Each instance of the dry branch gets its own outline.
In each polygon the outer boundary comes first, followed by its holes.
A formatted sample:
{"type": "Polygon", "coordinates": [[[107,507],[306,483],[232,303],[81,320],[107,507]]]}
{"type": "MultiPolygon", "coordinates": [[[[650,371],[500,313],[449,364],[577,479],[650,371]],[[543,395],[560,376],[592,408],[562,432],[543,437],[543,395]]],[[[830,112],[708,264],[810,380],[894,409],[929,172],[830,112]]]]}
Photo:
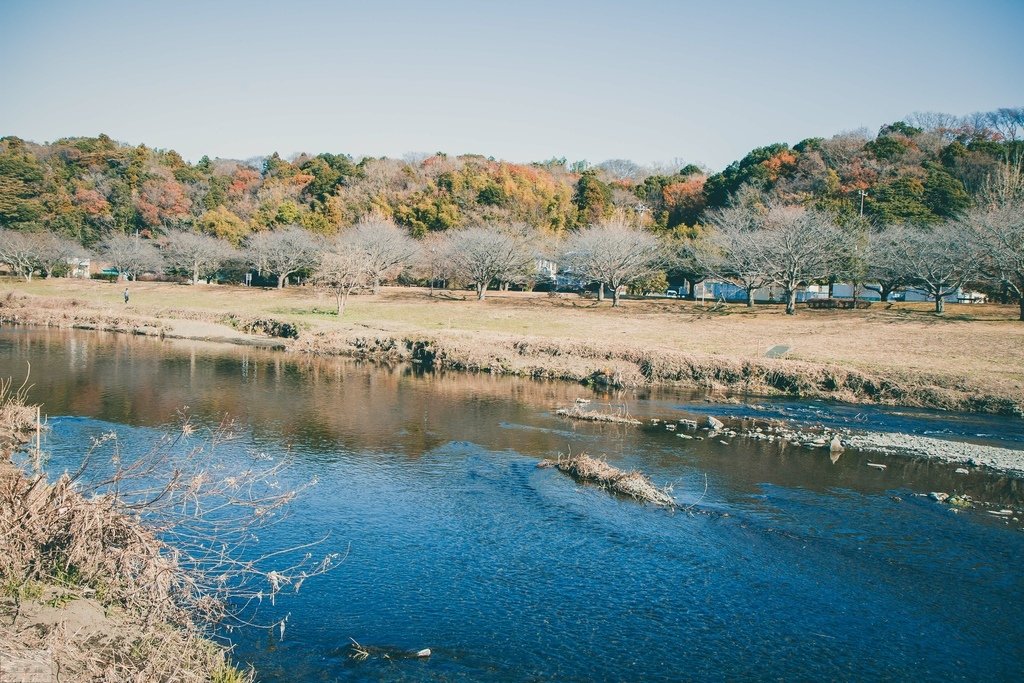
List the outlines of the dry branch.
{"type": "Polygon", "coordinates": [[[23,396],[0,381],[0,432],[17,436],[4,451],[0,466],[0,614],[0,647],[50,648],[65,681],[208,681],[219,670],[223,680],[251,680],[251,675],[233,669],[226,661],[226,648],[209,640],[216,626],[253,622],[253,606],[289,587],[297,591],[306,579],[330,569],[338,558],[333,553],[316,562],[309,552],[293,560],[300,547],[261,555],[250,545],[257,530],[283,519],[284,507],[298,492],[279,488],[280,466],[228,468],[210,453],[228,434],[226,426],[204,434],[185,417],[175,432],[147,454],[133,459],[124,457],[118,436],[110,433],[95,440],[79,470],[49,483],[43,475],[28,477],[6,458],[34,421],[35,409],[24,407],[23,396]],[[68,603],[80,611],[94,605],[95,618],[73,632],[67,614],[45,616],[68,603]],[[112,463],[103,474],[99,463],[112,463]]]}

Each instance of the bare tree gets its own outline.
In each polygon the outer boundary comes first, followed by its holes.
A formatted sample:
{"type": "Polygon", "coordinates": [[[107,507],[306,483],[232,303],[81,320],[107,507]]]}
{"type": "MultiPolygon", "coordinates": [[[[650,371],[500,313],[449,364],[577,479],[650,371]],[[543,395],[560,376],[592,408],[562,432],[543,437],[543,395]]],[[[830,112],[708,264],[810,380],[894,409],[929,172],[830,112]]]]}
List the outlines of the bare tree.
{"type": "Polygon", "coordinates": [[[99,246],[99,255],[106,260],[121,274],[129,280],[136,280],[140,274],[147,272],[160,272],[162,265],[162,257],[151,242],[138,237],[116,233],[108,236],[99,246]]]}
{"type": "Polygon", "coordinates": [[[770,283],[771,279],[764,269],[761,251],[763,246],[757,229],[759,214],[747,208],[729,207],[719,210],[710,216],[711,223],[717,228],[709,240],[718,249],[707,249],[697,253],[710,271],[741,288],[745,292],[746,307],[753,307],[754,292],[770,283]]]}
{"type": "Polygon", "coordinates": [[[327,246],[313,275],[314,284],[328,290],[336,296],[338,318],[342,317],[349,296],[353,290],[367,284],[370,276],[367,266],[366,253],[351,241],[336,236],[327,246]]]}
{"type": "Polygon", "coordinates": [[[996,208],[1006,206],[1024,201],[1024,157],[1017,157],[1005,160],[997,166],[994,173],[989,174],[980,190],[979,205],[988,208],[996,208]]]}
{"type": "Polygon", "coordinates": [[[1000,108],[986,114],[985,119],[988,126],[997,133],[1002,140],[1013,142],[1018,140],[1024,131],[1024,107],[1013,107],[1011,108],[1000,108]]]}
{"type": "Polygon", "coordinates": [[[666,252],[660,240],[653,234],[633,226],[617,217],[588,227],[569,237],[560,260],[564,264],[563,268],[590,282],[598,283],[601,290],[606,283],[612,290],[613,306],[618,306],[620,289],[634,282],[650,277],[664,268],[667,261],[666,252]]]}
{"type": "Polygon", "coordinates": [[[500,263],[494,278],[502,290],[507,290],[510,285],[526,286],[535,280],[538,272],[538,262],[544,249],[542,245],[542,239],[536,229],[524,223],[513,223],[501,228],[509,248],[508,257],[500,263]]]}
{"type": "Polygon", "coordinates": [[[445,245],[445,251],[454,275],[474,284],[478,300],[483,300],[492,281],[511,277],[516,273],[527,273],[536,264],[533,246],[523,231],[507,227],[490,226],[486,227],[471,227],[451,233],[445,245]]]}
{"type": "Polygon", "coordinates": [[[706,234],[695,237],[668,239],[666,245],[668,257],[668,267],[674,275],[682,277],[686,284],[685,299],[696,300],[696,286],[717,273],[715,267],[718,263],[721,255],[719,247],[706,234]]]}
{"type": "Polygon", "coordinates": [[[957,293],[965,283],[979,275],[979,258],[978,245],[972,238],[969,229],[959,222],[948,222],[930,227],[907,228],[899,244],[894,245],[897,256],[903,264],[911,285],[925,292],[935,300],[935,312],[941,314],[944,310],[944,297],[957,293]]]}
{"type": "Polygon", "coordinates": [[[61,237],[49,232],[33,234],[38,266],[46,273],[47,278],[51,278],[56,274],[66,274],[88,259],[88,251],[74,240],[65,237],[61,237]]]}
{"type": "Polygon", "coordinates": [[[172,269],[187,272],[193,285],[199,284],[200,279],[213,277],[219,269],[235,255],[234,249],[225,241],[206,235],[183,231],[173,231],[168,233],[163,253],[168,266],[172,269]]]}
{"type": "Polygon", "coordinates": [[[754,270],[764,273],[771,282],[782,287],[785,293],[787,314],[794,315],[798,288],[813,281],[826,278],[842,266],[848,247],[846,237],[829,216],[821,212],[801,207],[772,205],[768,207],[764,215],[756,220],[755,238],[754,270]]]}
{"type": "Polygon", "coordinates": [[[988,279],[1004,286],[1017,297],[1020,311],[1019,319],[1024,322],[1024,174],[1020,160],[1004,162],[990,179],[982,195],[980,205],[965,216],[963,223],[977,240],[981,251],[981,267],[983,275],[988,279]]]}
{"type": "Polygon", "coordinates": [[[610,159],[600,163],[595,167],[602,170],[615,179],[625,179],[635,181],[639,181],[651,174],[650,170],[630,160],[624,159],[610,159]]]}
{"type": "Polygon", "coordinates": [[[282,230],[255,234],[246,241],[246,249],[252,264],[261,272],[265,270],[276,275],[278,280],[277,289],[284,288],[288,276],[301,270],[315,268],[318,262],[320,249],[316,241],[308,232],[297,226],[290,226],[282,230]]]}
{"type": "Polygon", "coordinates": [[[441,282],[443,286],[453,275],[453,263],[448,253],[449,236],[442,233],[431,232],[422,240],[412,265],[417,276],[428,281],[432,297],[436,283],[441,282]]]}
{"type": "Polygon", "coordinates": [[[346,240],[364,253],[365,263],[365,270],[373,286],[374,294],[379,293],[380,285],[383,280],[396,278],[410,263],[417,250],[416,242],[409,236],[408,232],[400,228],[390,220],[378,214],[373,214],[363,219],[345,234],[346,240]]]}
{"type": "Polygon", "coordinates": [[[962,126],[962,119],[957,116],[940,112],[915,112],[904,119],[908,124],[920,128],[926,132],[934,133],[940,136],[948,143],[956,139],[962,126]]]}
{"type": "Polygon", "coordinates": [[[902,245],[907,238],[908,229],[901,225],[887,226],[881,230],[868,233],[864,259],[867,265],[865,289],[878,293],[882,302],[888,301],[891,294],[905,287],[910,280],[905,260],[901,255],[902,245]]]}
{"type": "Polygon", "coordinates": [[[36,247],[32,233],[4,229],[0,229],[0,263],[8,267],[13,274],[24,278],[27,282],[31,281],[32,276],[38,265],[36,247]]]}

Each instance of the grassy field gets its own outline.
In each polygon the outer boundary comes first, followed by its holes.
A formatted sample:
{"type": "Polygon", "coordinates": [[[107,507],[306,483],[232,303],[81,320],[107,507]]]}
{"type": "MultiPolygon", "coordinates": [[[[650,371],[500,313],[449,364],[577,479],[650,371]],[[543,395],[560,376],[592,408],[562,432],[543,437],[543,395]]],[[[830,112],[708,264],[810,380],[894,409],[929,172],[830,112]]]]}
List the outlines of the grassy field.
{"type": "Polygon", "coordinates": [[[378,295],[353,296],[341,321],[335,316],[333,297],[302,287],[274,290],[212,285],[191,286],[162,283],[130,283],[130,304],[122,303],[123,284],[55,279],[27,283],[11,280],[0,283],[0,294],[29,295],[39,307],[73,309],[77,316],[110,316],[178,322],[179,330],[187,332],[188,325],[211,324],[230,313],[242,318],[269,318],[294,323],[307,335],[382,335],[407,338],[449,336],[483,347],[515,339],[563,345],[570,353],[574,343],[652,354],[688,354],[731,361],[764,359],[768,350],[778,345],[789,347],[784,359],[855,370],[875,376],[902,378],[917,375],[939,378],[944,386],[969,388],[1024,403],[1024,323],[1017,321],[1016,306],[949,304],[944,315],[933,314],[930,303],[875,305],[863,311],[799,309],[796,316],[786,316],[781,305],[758,306],[751,310],[741,305],[714,306],[672,299],[624,300],[619,308],[569,294],[493,292],[481,303],[469,291],[437,291],[432,298],[426,289],[387,287],[378,295]]]}

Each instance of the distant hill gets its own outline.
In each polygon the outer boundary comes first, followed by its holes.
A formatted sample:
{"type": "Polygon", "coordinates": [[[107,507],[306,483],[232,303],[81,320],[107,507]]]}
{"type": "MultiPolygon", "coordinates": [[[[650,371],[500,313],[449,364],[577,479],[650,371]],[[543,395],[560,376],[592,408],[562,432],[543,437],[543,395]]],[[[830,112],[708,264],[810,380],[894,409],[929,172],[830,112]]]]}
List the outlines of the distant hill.
{"type": "Polygon", "coordinates": [[[0,228],[52,231],[90,245],[112,231],[154,234],[182,226],[237,242],[249,233],[295,223],[315,233],[331,234],[373,211],[390,216],[417,236],[483,222],[524,222],[556,233],[590,223],[619,209],[658,230],[695,231],[708,211],[740,201],[752,191],[788,203],[804,204],[834,212],[841,222],[862,213],[876,223],[934,223],[964,211],[1000,161],[1023,156],[1024,110],[1016,107],[960,118],[937,114],[919,115],[883,127],[877,134],[843,133],[827,139],[811,137],[792,146],[780,143],[759,147],[717,174],[692,165],[666,172],[646,169],[621,159],[593,166],[556,159],[526,165],[473,155],[398,159],[364,158],[328,153],[285,159],[276,154],[248,161],[203,158],[192,165],[175,152],[119,143],[107,136],[68,138],[40,145],[13,137],[0,138],[0,228]]]}

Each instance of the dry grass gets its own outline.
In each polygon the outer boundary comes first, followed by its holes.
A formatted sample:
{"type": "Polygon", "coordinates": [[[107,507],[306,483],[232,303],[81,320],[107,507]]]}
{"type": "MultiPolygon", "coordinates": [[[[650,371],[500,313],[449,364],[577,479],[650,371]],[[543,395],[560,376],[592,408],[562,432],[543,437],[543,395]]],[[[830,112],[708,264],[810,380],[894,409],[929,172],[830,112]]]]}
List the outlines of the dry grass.
{"type": "MultiPolygon", "coordinates": [[[[282,519],[282,510],[298,491],[281,488],[277,476],[280,466],[222,469],[210,450],[229,433],[217,428],[198,445],[183,442],[198,432],[185,416],[177,432],[137,459],[123,458],[116,435],[110,433],[94,440],[78,471],[49,483],[43,473],[28,477],[8,459],[33,425],[36,409],[24,406],[23,394],[0,381],[0,432],[10,436],[0,455],[0,653],[26,653],[49,649],[63,681],[252,681],[253,675],[230,666],[226,648],[207,639],[213,628],[222,624],[252,623],[253,613],[245,604],[274,599],[285,588],[298,589],[306,579],[332,568],[336,554],[316,562],[309,553],[284,567],[286,551],[255,558],[248,547],[260,529],[282,519]],[[110,465],[90,477],[86,475],[98,460],[110,465]],[[265,566],[272,556],[278,567],[265,566]]],[[[273,624],[284,633],[284,621],[273,624]]]]}
{"type": "MultiPolygon", "coordinates": [[[[213,675],[232,676],[240,683],[253,680],[251,675],[233,668],[226,660],[226,650],[206,639],[205,626],[223,616],[223,603],[198,592],[194,577],[177,564],[178,553],[117,507],[108,496],[87,499],[77,492],[67,474],[50,485],[43,476],[27,477],[8,460],[9,448],[0,462],[0,649],[8,656],[47,650],[63,681],[209,681],[213,675]]],[[[7,396],[0,415],[19,418],[18,400],[7,396]]],[[[17,431],[17,421],[2,424],[17,431]]]]}
{"type": "Polygon", "coordinates": [[[623,414],[603,412],[595,410],[587,410],[577,405],[570,408],[560,408],[555,411],[557,415],[577,420],[608,423],[630,424],[637,425],[641,424],[640,421],[623,414]]]}
{"type": "Polygon", "coordinates": [[[655,486],[651,480],[639,471],[624,471],[612,466],[605,461],[581,453],[576,455],[560,456],[554,464],[557,469],[582,482],[596,485],[612,492],[664,507],[675,507],[675,501],[666,491],[655,486]]]}
{"type": "MultiPolygon", "coordinates": [[[[929,304],[895,304],[854,311],[802,310],[795,316],[784,316],[781,306],[709,306],[677,300],[624,301],[620,309],[572,295],[495,292],[479,303],[467,292],[444,292],[432,297],[418,288],[385,288],[380,295],[353,296],[343,320],[333,315],[329,298],[308,289],[263,290],[229,286],[189,286],[154,283],[132,283],[132,303],[127,307],[118,299],[120,287],[100,282],[39,281],[30,284],[8,281],[15,300],[4,301],[0,289],[0,316],[20,307],[33,309],[24,319],[68,325],[67,317],[109,319],[113,328],[161,328],[188,336],[188,324],[214,326],[231,314],[243,319],[269,319],[292,323],[300,328],[296,350],[402,360],[419,356],[439,366],[620,385],[660,382],[726,389],[963,409],[1005,410],[1007,406],[1024,406],[1024,329],[1013,306],[949,304],[946,315],[936,317],[929,304]],[[766,351],[780,344],[791,349],[782,360],[765,359],[766,351]],[[817,378],[797,378],[812,368],[817,378]]],[[[245,335],[222,324],[222,336],[245,335]]],[[[194,337],[216,337],[216,332],[206,328],[194,337]]]]}

